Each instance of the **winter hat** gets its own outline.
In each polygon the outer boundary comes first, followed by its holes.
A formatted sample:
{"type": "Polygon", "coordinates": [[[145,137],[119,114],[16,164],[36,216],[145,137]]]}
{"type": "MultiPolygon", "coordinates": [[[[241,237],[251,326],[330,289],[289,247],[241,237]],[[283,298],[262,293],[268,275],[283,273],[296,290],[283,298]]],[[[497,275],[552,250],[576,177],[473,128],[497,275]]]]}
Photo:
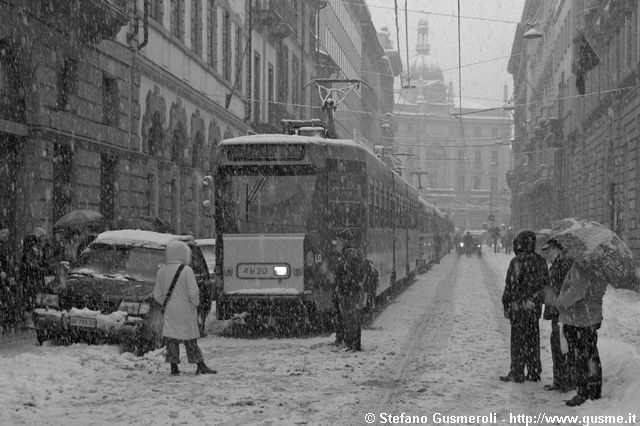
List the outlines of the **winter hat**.
{"type": "Polygon", "coordinates": [[[564,248],[561,243],[556,240],[555,238],[550,238],[547,242],[542,248],[541,250],[545,251],[549,249],[550,248],[556,248],[562,251],[564,248]]]}

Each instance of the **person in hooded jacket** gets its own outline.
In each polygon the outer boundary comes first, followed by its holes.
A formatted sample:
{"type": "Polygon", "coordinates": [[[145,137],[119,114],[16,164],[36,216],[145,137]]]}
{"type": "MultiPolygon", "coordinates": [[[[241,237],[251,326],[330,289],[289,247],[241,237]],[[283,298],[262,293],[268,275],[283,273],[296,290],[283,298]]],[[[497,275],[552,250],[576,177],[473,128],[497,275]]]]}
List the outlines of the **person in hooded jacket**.
{"type": "Polygon", "coordinates": [[[516,256],[510,262],[505,281],[505,287],[502,298],[505,317],[510,320],[511,326],[510,351],[511,355],[511,364],[509,374],[500,377],[501,381],[525,382],[523,380],[539,381],[541,370],[539,321],[542,311],[542,305],[544,297],[544,290],[549,284],[548,270],[545,259],[535,251],[536,239],[535,233],[526,229],[518,233],[514,241],[514,252],[516,256]],[[528,372],[525,378],[525,368],[528,372]]]}
{"type": "Polygon", "coordinates": [[[183,343],[186,350],[188,362],[197,365],[196,374],[214,374],[218,371],[210,369],[204,362],[202,353],[197,343],[197,339],[200,335],[197,309],[200,302],[199,290],[194,273],[191,267],[191,250],[187,244],[181,241],[172,241],[166,244],[165,253],[165,263],[158,271],[153,293],[154,300],[161,305],[166,305],[164,311],[163,335],[166,349],[166,362],[170,363],[172,376],[180,373],[178,366],[180,355],[179,344],[183,343]],[[166,302],[167,295],[176,274],[178,274],[178,279],[166,302]],[[181,265],[185,266],[180,269],[181,265]]]}
{"type": "Polygon", "coordinates": [[[603,319],[602,308],[603,298],[607,288],[607,282],[595,276],[575,261],[565,279],[556,302],[556,306],[559,313],[559,322],[563,324],[561,328],[568,343],[568,354],[573,371],[577,394],[573,398],[566,401],[567,406],[577,406],[583,404],[588,398],[593,400],[601,398],[602,382],[602,368],[597,345],[597,331],[600,327],[603,319]]]}

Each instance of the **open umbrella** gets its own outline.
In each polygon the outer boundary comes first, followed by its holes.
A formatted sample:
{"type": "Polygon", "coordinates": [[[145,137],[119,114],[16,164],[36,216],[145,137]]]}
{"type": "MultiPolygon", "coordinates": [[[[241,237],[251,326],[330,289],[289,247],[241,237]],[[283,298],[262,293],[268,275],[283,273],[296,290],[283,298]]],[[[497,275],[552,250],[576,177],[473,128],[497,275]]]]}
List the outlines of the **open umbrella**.
{"type": "Polygon", "coordinates": [[[79,210],[74,210],[64,215],[54,224],[54,228],[59,229],[68,229],[81,230],[91,225],[103,225],[103,215],[100,213],[92,210],[84,209],[79,210]]]}
{"type": "Polygon", "coordinates": [[[616,287],[635,288],[637,284],[634,275],[635,266],[632,251],[614,232],[598,222],[580,218],[566,218],[554,223],[554,228],[552,236],[566,248],[569,256],[581,266],[597,277],[616,287]]]}

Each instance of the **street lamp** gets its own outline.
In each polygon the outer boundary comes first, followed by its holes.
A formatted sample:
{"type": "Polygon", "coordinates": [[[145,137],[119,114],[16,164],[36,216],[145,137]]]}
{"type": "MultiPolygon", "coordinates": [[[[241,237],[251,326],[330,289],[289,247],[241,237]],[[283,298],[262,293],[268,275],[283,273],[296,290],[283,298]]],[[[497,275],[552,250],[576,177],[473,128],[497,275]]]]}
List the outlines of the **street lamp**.
{"type": "Polygon", "coordinates": [[[429,175],[429,172],[425,171],[415,171],[410,173],[413,175],[417,175],[418,176],[419,186],[418,184],[418,189],[423,189],[422,185],[421,184],[421,176],[424,175],[429,175]]]}

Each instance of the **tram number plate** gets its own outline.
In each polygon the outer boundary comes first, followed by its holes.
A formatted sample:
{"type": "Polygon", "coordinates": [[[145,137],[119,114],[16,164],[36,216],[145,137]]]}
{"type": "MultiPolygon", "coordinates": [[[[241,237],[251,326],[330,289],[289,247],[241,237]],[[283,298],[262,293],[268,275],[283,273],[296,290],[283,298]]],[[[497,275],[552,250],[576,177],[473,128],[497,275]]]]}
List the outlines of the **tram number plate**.
{"type": "Polygon", "coordinates": [[[82,327],[87,328],[96,328],[97,324],[97,319],[95,318],[75,317],[71,317],[69,321],[70,326],[82,327]]]}
{"type": "Polygon", "coordinates": [[[273,264],[246,264],[238,264],[237,274],[239,278],[245,279],[250,278],[274,278],[273,273],[273,264]]]}

